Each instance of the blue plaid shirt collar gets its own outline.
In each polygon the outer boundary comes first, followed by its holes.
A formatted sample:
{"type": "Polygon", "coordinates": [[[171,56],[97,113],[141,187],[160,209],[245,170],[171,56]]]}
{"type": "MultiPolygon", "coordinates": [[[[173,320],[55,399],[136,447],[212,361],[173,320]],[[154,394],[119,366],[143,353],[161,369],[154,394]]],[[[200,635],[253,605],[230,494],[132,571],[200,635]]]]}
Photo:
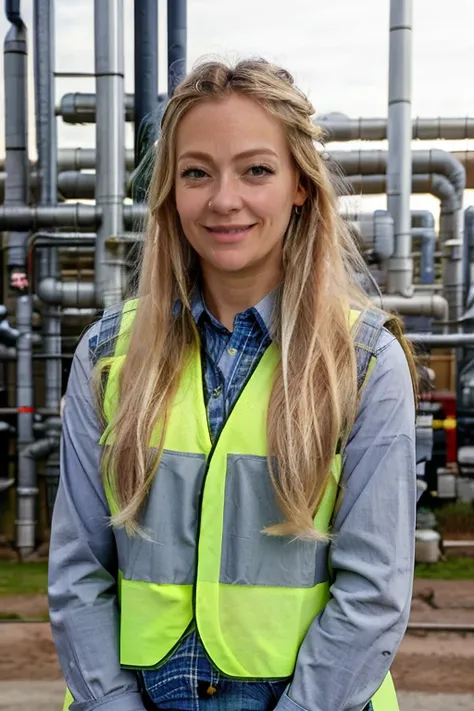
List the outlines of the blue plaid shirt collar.
{"type": "MultiPolygon", "coordinates": [[[[255,305],[241,314],[244,316],[252,311],[257,319],[264,333],[268,333],[272,338],[273,326],[273,312],[277,296],[281,287],[277,286],[255,305]]],[[[221,329],[225,328],[209,311],[206,305],[200,288],[195,288],[191,295],[190,303],[192,316],[197,325],[204,313],[209,318],[214,327],[221,329]]]]}

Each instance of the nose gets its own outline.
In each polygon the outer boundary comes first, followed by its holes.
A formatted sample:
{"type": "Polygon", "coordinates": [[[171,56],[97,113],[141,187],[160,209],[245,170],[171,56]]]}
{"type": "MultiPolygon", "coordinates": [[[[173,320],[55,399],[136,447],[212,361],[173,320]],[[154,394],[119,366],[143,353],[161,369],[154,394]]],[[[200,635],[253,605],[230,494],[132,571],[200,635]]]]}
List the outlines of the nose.
{"type": "Polygon", "coordinates": [[[209,202],[209,206],[212,211],[222,214],[227,214],[231,212],[241,210],[243,203],[238,187],[238,182],[231,177],[223,177],[219,182],[209,202]]]}

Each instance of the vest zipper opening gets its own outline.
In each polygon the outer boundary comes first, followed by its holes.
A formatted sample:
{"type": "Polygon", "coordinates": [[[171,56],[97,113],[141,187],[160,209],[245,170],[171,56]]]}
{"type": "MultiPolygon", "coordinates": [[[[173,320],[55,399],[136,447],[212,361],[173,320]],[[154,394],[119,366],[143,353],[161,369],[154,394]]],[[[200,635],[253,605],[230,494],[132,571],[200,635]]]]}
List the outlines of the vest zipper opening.
{"type": "MultiPolygon", "coordinates": [[[[205,407],[206,413],[206,420],[208,427],[208,433],[212,446],[206,461],[206,466],[202,482],[202,486],[198,503],[198,517],[196,537],[196,552],[195,575],[195,582],[193,586],[192,600],[193,616],[197,633],[206,657],[211,665],[225,678],[233,681],[246,682],[271,682],[290,681],[293,677],[233,677],[222,671],[212,658],[207,649],[200,633],[196,612],[196,602],[197,578],[199,563],[199,544],[201,528],[201,515],[206,481],[212,457],[220,439],[220,435],[224,428],[245,389],[265,354],[274,341],[271,341],[258,360],[253,366],[242,386],[238,395],[228,413],[228,414],[213,441],[209,425],[209,420],[207,414],[207,407],[205,407]]],[[[175,647],[179,647],[184,636],[183,635],[175,647]]],[[[205,392],[203,383],[203,394],[205,392]]]]}

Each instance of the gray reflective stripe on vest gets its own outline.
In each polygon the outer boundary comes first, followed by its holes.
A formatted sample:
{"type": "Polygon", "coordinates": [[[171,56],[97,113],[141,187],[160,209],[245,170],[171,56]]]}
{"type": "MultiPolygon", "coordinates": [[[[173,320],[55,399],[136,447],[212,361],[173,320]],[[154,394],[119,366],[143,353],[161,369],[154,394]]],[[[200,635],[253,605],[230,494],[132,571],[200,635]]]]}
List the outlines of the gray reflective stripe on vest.
{"type": "Polygon", "coordinates": [[[253,585],[298,588],[309,588],[328,579],[328,567],[327,562],[328,544],[296,540],[289,537],[272,537],[265,534],[262,529],[272,524],[283,522],[283,517],[278,507],[265,457],[233,454],[228,454],[227,461],[223,537],[221,559],[220,582],[237,585],[253,585]]]}
{"type": "Polygon", "coordinates": [[[142,516],[139,522],[144,531],[130,538],[122,528],[116,531],[119,565],[125,579],[164,584],[193,585],[195,578],[197,527],[200,497],[206,462],[204,455],[172,452],[165,450],[162,455],[158,469],[142,516]]]}

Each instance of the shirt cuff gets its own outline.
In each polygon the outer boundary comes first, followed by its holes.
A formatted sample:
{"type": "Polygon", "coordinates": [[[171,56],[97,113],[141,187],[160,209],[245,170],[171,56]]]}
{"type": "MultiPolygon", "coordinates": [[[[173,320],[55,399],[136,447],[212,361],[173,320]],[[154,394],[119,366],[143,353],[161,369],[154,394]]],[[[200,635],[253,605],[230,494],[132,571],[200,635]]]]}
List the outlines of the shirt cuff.
{"type": "Polygon", "coordinates": [[[145,711],[145,709],[140,692],[136,691],[125,693],[118,695],[109,695],[101,699],[95,700],[91,700],[84,702],[74,702],[69,707],[69,711],[145,711]]]}
{"type": "Polygon", "coordinates": [[[305,709],[291,699],[288,695],[288,688],[280,698],[279,702],[275,708],[275,711],[308,711],[305,709]]]}

